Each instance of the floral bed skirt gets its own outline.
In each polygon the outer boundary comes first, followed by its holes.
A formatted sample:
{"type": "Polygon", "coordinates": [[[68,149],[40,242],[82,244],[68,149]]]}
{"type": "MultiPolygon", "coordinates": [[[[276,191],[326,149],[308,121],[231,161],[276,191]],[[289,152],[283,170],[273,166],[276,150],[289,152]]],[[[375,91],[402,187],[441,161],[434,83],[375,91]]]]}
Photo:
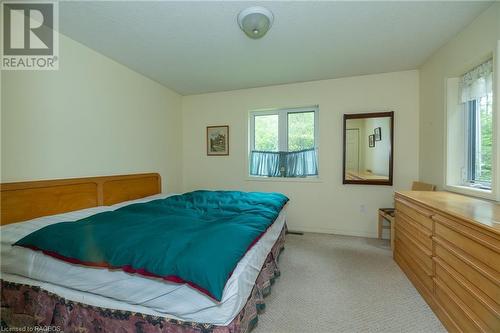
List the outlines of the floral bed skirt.
{"type": "Polygon", "coordinates": [[[269,294],[275,279],[280,273],[278,265],[278,258],[284,247],[286,228],[286,224],[268,256],[259,274],[251,294],[244,307],[228,326],[222,326],[182,321],[127,311],[115,310],[94,306],[68,300],[35,286],[14,283],[1,280],[1,305],[0,324],[2,331],[49,332],[74,332],[85,333],[98,332],[185,333],[243,333],[250,332],[257,323],[259,314],[263,312],[265,308],[264,297],[269,294]]]}

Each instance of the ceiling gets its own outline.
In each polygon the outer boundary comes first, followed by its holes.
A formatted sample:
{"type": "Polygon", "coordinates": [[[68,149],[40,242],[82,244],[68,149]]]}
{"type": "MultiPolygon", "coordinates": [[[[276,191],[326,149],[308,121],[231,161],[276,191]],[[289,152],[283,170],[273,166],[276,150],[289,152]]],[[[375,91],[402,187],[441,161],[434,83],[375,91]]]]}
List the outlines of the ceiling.
{"type": "Polygon", "coordinates": [[[227,1],[127,2],[107,1],[103,2],[69,1],[60,3],[60,31],[68,36],[183,95],[247,88],[279,84],[415,69],[489,6],[492,2],[311,2],[237,2],[227,1]],[[271,10],[275,17],[274,25],[265,37],[259,40],[248,39],[235,23],[238,12],[247,6],[261,5],[271,10]]]}

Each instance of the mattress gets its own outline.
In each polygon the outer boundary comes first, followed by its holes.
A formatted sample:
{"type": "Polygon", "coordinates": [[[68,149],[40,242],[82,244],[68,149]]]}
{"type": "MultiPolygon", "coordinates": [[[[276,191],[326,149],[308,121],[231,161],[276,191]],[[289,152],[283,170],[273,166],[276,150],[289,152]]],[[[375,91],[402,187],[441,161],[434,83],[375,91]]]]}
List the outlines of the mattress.
{"type": "Polygon", "coordinates": [[[10,246],[16,241],[32,232],[50,224],[81,219],[101,212],[113,210],[129,204],[165,198],[173,194],[161,194],[137,200],[130,201],[111,206],[102,206],[56,215],[39,218],[24,222],[1,226],[1,278],[7,281],[38,286],[48,291],[70,300],[107,308],[141,313],[188,321],[221,325],[228,325],[244,306],[267,255],[277,239],[285,223],[285,207],[273,224],[252,248],[242,258],[225,286],[221,301],[217,302],[188,285],[171,283],[161,280],[133,275],[120,270],[112,271],[106,269],[75,265],[47,256],[42,253],[16,246],[10,246]]]}

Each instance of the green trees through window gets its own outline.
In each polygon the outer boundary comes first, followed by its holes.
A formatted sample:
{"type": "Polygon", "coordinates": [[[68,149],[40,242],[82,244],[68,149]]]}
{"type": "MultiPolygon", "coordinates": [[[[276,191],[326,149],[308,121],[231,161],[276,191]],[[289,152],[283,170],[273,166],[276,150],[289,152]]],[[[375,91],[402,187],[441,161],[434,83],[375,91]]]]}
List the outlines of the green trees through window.
{"type": "Polygon", "coordinates": [[[307,149],[314,148],[314,112],[300,112],[296,113],[288,113],[288,151],[295,151],[307,149]]]}
{"type": "MultiPolygon", "coordinates": [[[[315,146],[315,115],[314,111],[307,111],[305,112],[288,112],[286,120],[287,128],[286,136],[287,140],[287,147],[282,150],[297,151],[314,148],[315,146]]],[[[280,144],[279,140],[280,136],[279,119],[279,114],[273,114],[269,115],[256,115],[254,127],[254,149],[260,151],[280,151],[280,144]]]]}
{"type": "Polygon", "coordinates": [[[492,178],[492,137],[493,122],[492,117],[492,96],[487,97],[485,96],[479,100],[479,117],[480,122],[479,126],[480,128],[479,149],[479,153],[476,160],[478,172],[476,181],[487,184],[491,186],[492,178]]]}
{"type": "Polygon", "coordinates": [[[279,118],[278,114],[274,114],[270,115],[255,116],[255,137],[254,149],[258,151],[279,151],[279,125],[279,118]]]}

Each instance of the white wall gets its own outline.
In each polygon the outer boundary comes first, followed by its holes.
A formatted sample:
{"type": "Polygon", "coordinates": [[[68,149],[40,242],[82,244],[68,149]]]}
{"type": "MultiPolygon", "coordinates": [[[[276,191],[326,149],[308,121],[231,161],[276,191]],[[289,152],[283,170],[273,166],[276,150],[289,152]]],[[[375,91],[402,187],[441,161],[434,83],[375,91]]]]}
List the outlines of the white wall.
{"type": "Polygon", "coordinates": [[[183,135],[183,189],[187,191],[201,188],[214,189],[232,189],[283,192],[291,198],[288,223],[291,230],[323,232],[376,237],[377,224],[376,215],[378,208],[392,205],[394,189],[409,189],[413,180],[418,179],[418,71],[407,71],[391,73],[302,83],[182,97],[183,135]],[[248,132],[248,111],[258,109],[317,105],[320,107],[319,120],[320,150],[319,154],[320,181],[247,180],[248,132]],[[394,187],[376,186],[342,185],[342,114],[385,111],[395,110],[395,142],[394,187]],[[230,125],[230,155],[226,157],[206,157],[206,125],[230,125]],[[365,206],[362,213],[360,206],[365,206]]]}
{"type": "MultiPolygon", "coordinates": [[[[428,59],[421,67],[420,72],[420,161],[419,167],[421,180],[427,182],[435,184],[442,188],[444,184],[445,129],[446,99],[446,79],[459,76],[489,58],[493,55],[497,74],[500,69],[497,48],[500,48],[500,3],[496,3],[490,7],[478,17],[465,29],[428,59]]],[[[498,84],[496,88],[497,95],[494,107],[498,107],[498,96],[500,92],[498,84]]],[[[497,136],[500,122],[497,116],[497,136]]]]}
{"type": "Polygon", "coordinates": [[[390,118],[387,117],[383,118],[370,118],[366,120],[364,140],[367,141],[368,135],[374,134],[374,129],[380,127],[381,129],[381,140],[375,142],[375,147],[369,148],[367,142],[365,148],[365,159],[364,166],[366,170],[370,170],[375,175],[389,176],[390,139],[390,118]]]}
{"type": "Polygon", "coordinates": [[[56,71],[3,71],[1,81],[2,165],[1,182],[146,172],[159,172],[162,177],[164,190],[179,191],[181,187],[181,96],[159,84],[127,68],[62,35],[60,41],[60,69],[56,71]]]}

